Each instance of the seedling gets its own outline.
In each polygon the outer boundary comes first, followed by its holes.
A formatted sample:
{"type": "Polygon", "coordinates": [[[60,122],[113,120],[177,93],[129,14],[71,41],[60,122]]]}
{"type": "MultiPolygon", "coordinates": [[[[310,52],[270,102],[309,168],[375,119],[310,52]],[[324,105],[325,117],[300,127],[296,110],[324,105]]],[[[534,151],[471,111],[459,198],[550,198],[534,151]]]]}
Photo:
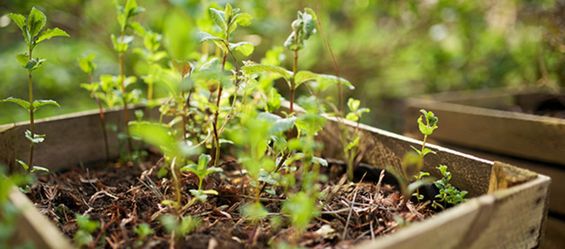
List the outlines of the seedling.
{"type": "Polygon", "coordinates": [[[171,215],[164,215],[160,217],[160,221],[162,225],[165,229],[170,235],[170,247],[175,249],[175,241],[177,237],[182,237],[187,235],[191,233],[199,227],[201,223],[201,219],[199,217],[187,216],[179,218],[171,215]]]}
{"type": "Polygon", "coordinates": [[[298,11],[297,19],[292,22],[292,31],[284,44],[286,48],[292,51],[293,57],[292,71],[276,65],[268,64],[257,64],[247,61],[242,69],[247,75],[255,75],[268,73],[275,76],[272,80],[280,78],[284,79],[288,86],[290,91],[289,103],[289,114],[294,114],[295,95],[297,88],[301,85],[305,83],[314,81],[322,85],[331,85],[336,83],[344,85],[351,89],[355,87],[347,80],[333,75],[317,74],[306,70],[298,71],[299,54],[299,50],[303,49],[305,45],[305,41],[309,39],[316,31],[316,13],[311,9],[305,7],[304,11],[298,11]]]}
{"type": "Polygon", "coordinates": [[[451,185],[450,181],[452,177],[451,173],[448,170],[447,166],[443,165],[439,165],[435,168],[441,172],[442,178],[434,182],[434,185],[438,188],[439,192],[434,198],[432,203],[432,207],[437,208],[445,209],[446,205],[454,206],[465,201],[465,196],[469,193],[466,191],[462,191],[451,185]]]}
{"type": "Polygon", "coordinates": [[[150,235],[154,234],[154,230],[150,227],[150,225],[146,223],[142,223],[135,227],[134,231],[137,236],[136,243],[135,241],[135,245],[137,248],[141,248],[145,243],[149,236],[152,236],[150,235]]]}
{"type": "Polygon", "coordinates": [[[126,77],[125,64],[125,56],[130,44],[134,39],[134,37],[126,33],[133,25],[135,25],[131,18],[143,12],[144,8],[138,6],[136,0],[126,0],[125,5],[119,5],[116,0],[117,20],[120,28],[118,37],[112,33],[111,38],[114,50],[118,53],[119,74],[118,75],[119,86],[123,108],[123,118],[124,126],[126,129],[128,152],[131,153],[133,149],[131,138],[127,128],[129,121],[129,108],[128,104],[134,101],[135,97],[127,90],[127,86],[136,81],[135,78],[126,77]]]}
{"type": "Polygon", "coordinates": [[[82,71],[88,75],[88,83],[82,84],[81,86],[89,91],[91,97],[95,99],[99,110],[99,118],[101,129],[103,134],[105,150],[106,158],[108,160],[110,159],[110,155],[109,148],[107,131],[105,117],[105,111],[101,99],[100,94],[98,94],[100,86],[100,83],[94,82],[93,79],[93,73],[96,68],[96,64],[94,63],[95,55],[93,54],[89,54],[79,59],[79,65],[82,71]]]}
{"type": "MultiPolygon", "coordinates": [[[[245,56],[249,56],[254,51],[254,46],[248,42],[231,43],[230,38],[232,34],[237,28],[239,26],[247,26],[251,24],[252,17],[247,13],[241,13],[239,8],[234,8],[227,2],[223,11],[213,8],[209,8],[209,14],[219,31],[219,35],[213,35],[208,33],[202,32],[202,36],[201,41],[212,41],[221,50],[222,54],[221,69],[225,71],[228,55],[233,55],[232,52],[237,51],[245,56]]],[[[216,103],[212,125],[214,137],[214,158],[213,165],[218,165],[220,154],[220,134],[218,120],[220,109],[220,103],[222,96],[223,85],[219,83],[217,86],[217,92],[216,103]]]]}
{"type": "Polygon", "coordinates": [[[100,226],[100,222],[91,220],[88,215],[82,215],[76,214],[76,222],[78,229],[73,238],[75,245],[79,248],[87,247],[91,247],[96,243],[92,235],[100,226]]]}
{"type": "Polygon", "coordinates": [[[198,190],[191,189],[190,192],[196,199],[203,202],[207,200],[208,195],[218,195],[217,191],[211,189],[207,190],[202,190],[202,185],[205,178],[209,175],[216,173],[222,172],[222,169],[217,167],[208,167],[209,162],[211,161],[211,157],[205,154],[199,155],[198,164],[192,163],[188,165],[184,166],[180,169],[183,172],[190,172],[197,176],[198,180],[198,190]]]}
{"type": "Polygon", "coordinates": [[[1,100],[1,102],[11,102],[16,104],[25,109],[29,114],[29,130],[25,130],[25,137],[30,141],[29,158],[28,162],[17,160],[26,172],[49,171],[45,168],[34,165],[34,149],[35,145],[44,142],[45,135],[35,133],[35,125],[34,114],[43,106],[51,105],[59,107],[59,104],[53,100],[34,100],[34,86],[32,78],[32,72],[40,67],[47,59],[33,57],[34,48],[41,43],[55,37],[70,37],[66,32],[58,28],[44,29],[47,21],[45,14],[33,6],[27,17],[20,14],[12,13],[9,14],[10,19],[18,26],[21,31],[27,48],[26,52],[17,55],[17,59],[23,68],[27,70],[28,76],[28,100],[11,97],[1,100]]]}
{"type": "Polygon", "coordinates": [[[347,130],[345,131],[346,135],[345,138],[351,138],[348,144],[344,147],[344,151],[345,157],[347,161],[347,175],[349,180],[353,182],[354,173],[354,169],[356,162],[356,158],[359,152],[359,148],[360,136],[359,128],[360,120],[363,114],[371,111],[367,108],[360,108],[360,101],[352,98],[349,98],[347,104],[349,111],[345,118],[350,121],[358,123],[353,132],[347,130]]]}

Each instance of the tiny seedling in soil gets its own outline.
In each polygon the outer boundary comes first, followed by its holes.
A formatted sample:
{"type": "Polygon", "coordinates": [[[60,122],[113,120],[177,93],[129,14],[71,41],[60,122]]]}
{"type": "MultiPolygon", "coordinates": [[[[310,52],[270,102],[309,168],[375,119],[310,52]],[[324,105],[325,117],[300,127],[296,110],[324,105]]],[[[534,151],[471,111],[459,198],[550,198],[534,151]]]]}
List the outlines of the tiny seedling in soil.
{"type": "Polygon", "coordinates": [[[251,15],[228,4],[221,8],[214,4],[200,19],[202,52],[188,61],[171,57],[160,40],[160,35],[145,28],[131,18],[145,10],[133,0],[127,0],[124,5],[117,5],[120,33],[111,37],[118,56],[119,72],[117,76],[101,75],[98,82],[91,80],[95,66],[90,56],[83,59],[79,63],[90,79],[84,86],[99,104],[101,125],[104,130],[103,103],[108,107],[122,104],[127,128],[127,146],[130,153],[133,138],[145,143],[147,157],[142,160],[94,165],[88,169],[77,168],[55,175],[43,176],[33,186],[29,195],[66,234],[75,234],[76,246],[158,247],[235,248],[250,246],[258,248],[281,247],[349,247],[358,241],[393,232],[410,223],[422,220],[442,208],[462,202],[467,192],[457,190],[450,182],[452,176],[445,165],[437,166],[441,179],[435,181],[423,170],[425,155],[434,152],[426,147],[426,141],[436,128],[438,119],[430,112],[423,111],[418,123],[424,136],[422,147],[406,154],[401,167],[388,169],[399,180],[397,185],[383,182],[386,173],[382,170],[377,183],[352,181],[354,172],[361,159],[362,132],[359,119],[370,110],[361,107],[360,101],[351,97],[347,103],[349,111],[344,118],[357,124],[342,130],[343,151],[346,163],[336,163],[319,157],[323,145],[316,138],[326,125],[326,109],[337,108],[323,98],[324,90],[341,86],[353,87],[349,81],[334,75],[321,74],[299,69],[299,52],[308,49],[307,42],[317,31],[317,17],[313,10],[307,8],[298,12],[284,45],[291,53],[291,70],[284,68],[284,47],[273,47],[259,63],[241,60],[254,52],[254,45],[246,41],[233,41],[238,38],[236,30],[251,24],[251,15]],[[127,87],[138,81],[136,76],[126,76],[125,56],[131,47],[150,68],[142,77],[148,88],[147,96],[127,87]],[[157,107],[161,115],[158,121],[145,120],[141,115],[136,122],[129,119],[129,107],[140,99],[145,96],[149,107],[157,107]],[[290,90],[289,109],[281,108],[282,98],[275,86],[277,80],[285,82],[290,90]],[[432,184],[440,190],[430,203],[418,192],[419,187],[432,184]],[[135,48],[131,31],[143,38],[143,48],[135,48]],[[300,97],[296,91],[301,84],[307,86],[311,93],[300,97]],[[156,96],[155,86],[163,86],[166,96],[156,96]],[[73,212],[90,215],[73,217],[73,212]],[[164,102],[157,102],[158,97],[165,97],[164,102]]]}

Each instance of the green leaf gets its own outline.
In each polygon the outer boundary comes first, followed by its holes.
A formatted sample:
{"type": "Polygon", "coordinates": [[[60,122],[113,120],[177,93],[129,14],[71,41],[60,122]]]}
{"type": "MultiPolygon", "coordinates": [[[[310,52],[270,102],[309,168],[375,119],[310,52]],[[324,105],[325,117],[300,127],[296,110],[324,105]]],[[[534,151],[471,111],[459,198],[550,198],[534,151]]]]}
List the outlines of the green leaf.
{"type": "Polygon", "coordinates": [[[30,170],[29,169],[29,165],[23,161],[21,160],[16,159],[16,162],[26,171],[30,170]]]}
{"type": "Polygon", "coordinates": [[[38,166],[33,166],[30,172],[33,173],[41,172],[45,173],[49,173],[50,171],[49,169],[44,167],[38,166]]]}
{"type": "Polygon", "coordinates": [[[332,75],[322,74],[318,74],[305,70],[303,71],[299,71],[296,75],[295,79],[296,87],[302,84],[313,80],[316,84],[312,86],[322,91],[326,89],[330,86],[340,84],[344,85],[353,91],[354,87],[348,80],[343,78],[332,75]]]}
{"type": "Polygon", "coordinates": [[[352,98],[349,98],[347,104],[348,107],[350,111],[354,112],[358,110],[360,106],[360,101],[356,99],[352,98]]]}
{"type": "Polygon", "coordinates": [[[28,54],[26,53],[21,53],[17,55],[16,58],[20,64],[21,66],[25,68],[28,63],[28,54]]]}
{"type": "Polygon", "coordinates": [[[32,59],[28,61],[26,65],[24,66],[27,70],[31,71],[35,70],[41,66],[46,60],[47,59],[37,58],[32,58],[32,59]]]}
{"type": "Polygon", "coordinates": [[[304,132],[309,135],[314,136],[324,127],[326,120],[325,118],[318,114],[312,113],[307,113],[305,114],[300,116],[296,121],[296,125],[298,129],[304,132]]]}
{"type": "Polygon", "coordinates": [[[79,65],[82,71],[88,74],[91,74],[96,68],[96,64],[94,63],[95,55],[96,54],[89,54],[80,58],[79,59],[79,65]]]}
{"type": "Polygon", "coordinates": [[[248,56],[252,54],[254,50],[254,46],[251,43],[247,42],[239,42],[237,43],[230,43],[229,46],[230,50],[239,52],[240,53],[245,56],[248,56]]]}
{"type": "Polygon", "coordinates": [[[60,107],[60,106],[56,101],[52,100],[35,100],[33,103],[33,107],[34,111],[36,111],[40,108],[44,106],[50,105],[58,107],[60,107]]]}
{"type": "Polygon", "coordinates": [[[130,122],[129,127],[130,132],[132,136],[140,138],[146,142],[152,145],[160,148],[165,155],[171,158],[176,157],[180,158],[192,152],[183,149],[180,144],[173,136],[171,128],[159,123],[141,122],[130,122]]]}
{"type": "Polygon", "coordinates": [[[211,18],[218,27],[224,32],[228,29],[227,24],[225,20],[223,11],[215,9],[216,8],[210,8],[208,12],[211,18]]]}
{"type": "Polygon", "coordinates": [[[62,30],[58,28],[53,28],[55,29],[48,29],[41,33],[36,42],[37,43],[39,43],[45,40],[52,39],[50,38],[57,37],[70,37],[69,34],[62,30]]]}
{"type": "Polygon", "coordinates": [[[241,26],[249,26],[251,23],[253,18],[250,14],[246,13],[238,13],[240,14],[236,14],[233,19],[235,23],[236,23],[241,26]]]}
{"type": "Polygon", "coordinates": [[[295,86],[297,87],[302,84],[309,81],[313,81],[317,79],[318,78],[318,74],[308,71],[304,70],[306,71],[300,71],[296,74],[295,79],[295,86]]]}
{"type": "Polygon", "coordinates": [[[264,73],[270,73],[274,74],[279,77],[281,77],[288,81],[289,81],[293,74],[292,72],[278,66],[269,65],[257,64],[249,64],[242,67],[242,70],[248,75],[264,73]]]}
{"type": "Polygon", "coordinates": [[[25,16],[24,16],[20,14],[15,13],[12,13],[8,14],[9,18],[17,25],[22,32],[25,32],[26,26],[26,20],[25,16]]]}
{"type": "Polygon", "coordinates": [[[249,204],[245,204],[241,209],[241,215],[254,222],[260,221],[261,220],[268,216],[268,212],[263,206],[260,202],[256,202],[249,204]]]}
{"type": "Polygon", "coordinates": [[[9,102],[14,103],[29,111],[31,106],[29,102],[25,100],[17,98],[12,97],[8,97],[8,98],[0,100],[0,102],[9,102]]]}
{"type": "Polygon", "coordinates": [[[44,13],[34,7],[33,6],[27,18],[27,24],[28,30],[32,38],[36,37],[44,27],[46,23],[46,17],[44,13]]]}
{"type": "Polygon", "coordinates": [[[215,36],[206,32],[202,32],[202,31],[198,34],[200,42],[211,41],[218,41],[222,42],[223,40],[222,38],[215,36]]]}

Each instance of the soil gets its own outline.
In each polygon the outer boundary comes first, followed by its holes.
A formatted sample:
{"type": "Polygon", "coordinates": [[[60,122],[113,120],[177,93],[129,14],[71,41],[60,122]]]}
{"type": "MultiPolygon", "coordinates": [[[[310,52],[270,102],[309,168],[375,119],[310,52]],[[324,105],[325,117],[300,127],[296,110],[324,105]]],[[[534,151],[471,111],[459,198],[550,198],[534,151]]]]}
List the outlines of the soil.
{"type": "MultiPolygon", "coordinates": [[[[64,234],[71,238],[77,230],[75,214],[88,214],[92,220],[99,220],[102,227],[93,234],[97,248],[168,248],[172,246],[179,248],[268,248],[280,241],[295,241],[299,246],[317,248],[350,248],[361,241],[392,233],[409,223],[419,221],[436,213],[426,202],[415,203],[410,200],[405,202],[389,176],[383,171],[365,167],[365,172],[356,172],[357,176],[363,175],[363,181],[354,183],[345,180],[343,164],[332,163],[324,170],[329,179],[321,188],[327,194],[320,216],[311,222],[307,231],[297,237],[287,222],[277,228],[267,221],[254,225],[240,216],[239,209],[244,204],[251,201],[245,192],[247,180],[234,160],[228,160],[222,165],[224,173],[209,177],[205,183],[207,189],[216,189],[220,195],[209,197],[207,203],[198,202],[178,212],[173,208],[160,204],[163,199],[173,199],[174,193],[171,181],[156,176],[161,164],[158,155],[151,155],[145,163],[123,165],[118,163],[93,165],[86,168],[75,168],[67,171],[41,176],[31,189],[28,195],[40,211],[52,219],[64,234]],[[202,218],[202,223],[195,231],[184,237],[172,239],[159,222],[159,217],[164,214],[190,215],[202,218]],[[150,224],[155,233],[144,241],[136,243],[135,227],[142,223],[150,224]]],[[[279,213],[284,195],[278,190],[276,197],[263,192],[261,201],[270,213],[279,213]]],[[[196,189],[198,179],[192,174],[184,174],[181,178],[183,189],[183,204],[190,200],[189,189],[196,189]]]]}

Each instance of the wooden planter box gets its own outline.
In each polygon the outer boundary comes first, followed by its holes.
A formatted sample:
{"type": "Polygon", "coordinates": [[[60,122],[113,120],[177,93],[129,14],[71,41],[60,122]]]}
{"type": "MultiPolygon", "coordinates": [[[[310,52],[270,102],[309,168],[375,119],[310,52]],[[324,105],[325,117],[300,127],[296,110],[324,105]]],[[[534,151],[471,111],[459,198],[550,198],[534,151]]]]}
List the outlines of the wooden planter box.
{"type": "MultiPolygon", "coordinates": [[[[550,179],[546,176],[517,168],[507,164],[485,160],[442,147],[430,145],[437,153],[426,158],[426,171],[440,163],[448,165],[453,175],[453,184],[468,191],[471,198],[467,202],[440,213],[422,222],[415,223],[393,234],[361,243],[357,248],[459,248],[463,247],[476,248],[532,248],[539,245],[547,210],[547,196],[550,179]]],[[[55,170],[105,159],[103,140],[99,127],[98,118],[94,111],[43,120],[36,125],[38,132],[48,134],[46,141],[37,147],[37,164],[55,170]]],[[[360,145],[363,153],[363,162],[380,167],[391,165],[399,165],[403,154],[410,149],[410,145],[419,146],[420,141],[361,124],[362,138],[360,145]]],[[[32,205],[25,195],[16,190],[11,194],[11,200],[23,210],[18,229],[18,238],[31,240],[40,248],[70,248],[70,242],[42,215],[32,205]]],[[[13,166],[15,158],[26,158],[28,142],[23,136],[26,124],[0,126],[0,163],[13,166]]],[[[324,131],[319,135],[319,139],[325,144],[324,157],[339,159],[343,153],[336,135],[340,126],[350,127],[354,124],[330,119],[324,131]]],[[[111,111],[106,115],[110,123],[119,124],[120,115],[115,111],[111,111]]],[[[114,135],[110,135],[112,148],[116,151],[117,142],[114,135]]]]}
{"type": "Polygon", "coordinates": [[[419,114],[418,109],[426,109],[434,112],[440,118],[439,129],[433,134],[433,139],[443,145],[471,154],[492,160],[503,161],[524,168],[550,176],[552,180],[549,202],[550,218],[550,226],[547,231],[549,244],[561,245],[554,248],[565,245],[565,119],[554,117],[529,114],[524,112],[531,112],[540,107],[555,108],[561,105],[565,106],[565,94],[532,89],[511,91],[507,90],[472,91],[445,93],[414,98],[406,101],[405,124],[405,134],[409,136],[417,136],[418,128],[415,122],[419,114]]]}

